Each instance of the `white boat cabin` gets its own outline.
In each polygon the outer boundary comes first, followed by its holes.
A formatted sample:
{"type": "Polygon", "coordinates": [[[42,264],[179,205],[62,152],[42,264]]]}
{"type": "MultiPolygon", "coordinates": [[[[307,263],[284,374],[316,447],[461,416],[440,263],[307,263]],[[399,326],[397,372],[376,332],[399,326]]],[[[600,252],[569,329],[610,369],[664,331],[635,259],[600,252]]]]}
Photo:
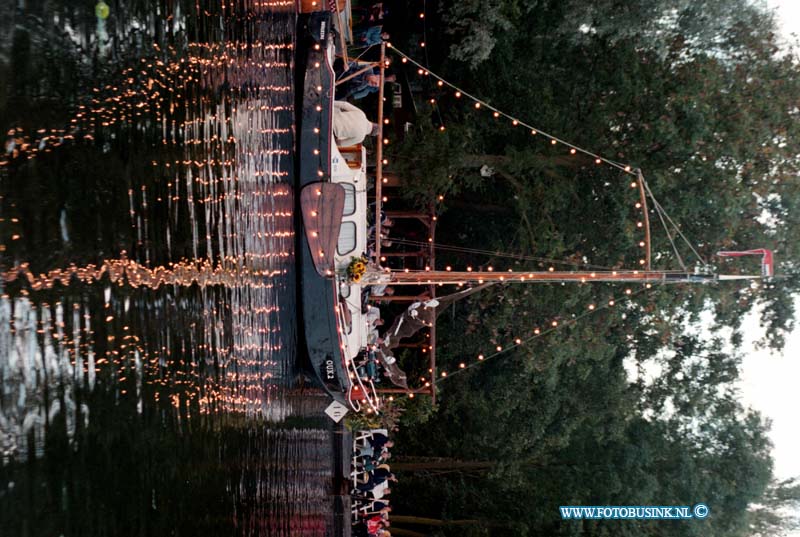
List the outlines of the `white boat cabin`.
{"type": "Polygon", "coordinates": [[[336,274],[340,297],[339,322],[345,354],[348,359],[354,359],[361,350],[367,346],[368,329],[366,317],[362,312],[362,291],[364,286],[351,282],[345,272],[353,257],[357,258],[367,253],[367,192],[366,151],[362,145],[338,148],[333,143],[331,153],[331,182],[340,184],[345,190],[345,201],[342,220],[335,257],[336,274]]]}

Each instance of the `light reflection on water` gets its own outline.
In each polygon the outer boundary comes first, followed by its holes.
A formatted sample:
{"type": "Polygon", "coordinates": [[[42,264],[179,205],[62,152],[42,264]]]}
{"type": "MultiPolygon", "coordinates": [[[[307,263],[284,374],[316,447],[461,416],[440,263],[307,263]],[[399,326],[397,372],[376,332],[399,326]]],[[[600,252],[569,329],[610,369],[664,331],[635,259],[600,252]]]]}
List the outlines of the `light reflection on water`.
{"type": "Polygon", "coordinates": [[[7,136],[0,162],[0,523],[9,535],[187,534],[224,535],[323,535],[330,530],[331,439],[317,400],[296,392],[293,196],[292,187],[294,13],[285,11],[294,2],[109,2],[111,16],[106,20],[66,0],[47,4],[35,1],[0,12],[0,78],[9,80],[8,91],[0,94],[0,125],[7,136]]]}

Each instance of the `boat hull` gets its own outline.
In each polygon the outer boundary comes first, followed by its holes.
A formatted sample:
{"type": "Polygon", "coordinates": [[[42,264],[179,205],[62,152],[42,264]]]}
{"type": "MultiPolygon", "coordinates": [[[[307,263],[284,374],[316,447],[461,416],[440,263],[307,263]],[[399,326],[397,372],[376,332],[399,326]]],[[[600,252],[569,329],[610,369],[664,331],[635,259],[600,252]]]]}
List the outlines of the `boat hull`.
{"type": "MultiPolygon", "coordinates": [[[[327,11],[299,15],[296,71],[298,75],[297,109],[298,113],[296,158],[297,168],[296,180],[298,193],[313,183],[330,182],[332,133],[331,128],[334,92],[334,75],[327,57],[332,33],[332,17],[327,11]]],[[[342,348],[338,318],[338,288],[334,277],[320,274],[315,266],[309,245],[298,194],[296,210],[298,285],[300,312],[300,346],[316,381],[336,400],[347,405],[350,381],[342,348]]]]}

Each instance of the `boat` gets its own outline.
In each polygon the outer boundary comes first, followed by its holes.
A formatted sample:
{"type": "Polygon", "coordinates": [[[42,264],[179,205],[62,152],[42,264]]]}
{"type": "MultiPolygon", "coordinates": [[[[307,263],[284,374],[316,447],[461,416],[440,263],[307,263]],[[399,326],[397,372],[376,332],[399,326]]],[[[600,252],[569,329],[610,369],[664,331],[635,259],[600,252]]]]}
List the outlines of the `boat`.
{"type": "MultiPolygon", "coordinates": [[[[337,148],[332,135],[335,77],[333,70],[335,51],[332,14],[326,11],[300,15],[297,69],[298,87],[297,164],[297,249],[301,323],[301,343],[316,378],[333,399],[358,411],[366,404],[369,411],[379,411],[379,397],[374,387],[359,374],[355,361],[369,348],[384,356],[391,356],[388,345],[368,345],[368,323],[362,308],[362,296],[367,286],[382,285],[440,286],[445,285],[468,286],[494,282],[513,283],[589,283],[596,282],[656,284],[675,283],[708,283],[720,281],[768,278],[773,276],[772,252],[763,249],[734,252],[719,252],[721,256],[761,255],[762,275],[720,275],[707,265],[692,270],[682,265],[682,270],[658,270],[651,267],[650,225],[647,200],[651,197],[659,214],[664,210],[654,198],[641,172],[625,166],[624,171],[636,177],[631,186],[639,190],[645,253],[638,269],[597,271],[510,271],[506,272],[437,270],[431,267],[421,270],[386,271],[370,264],[359,278],[353,278],[347,268],[367,250],[367,193],[366,150],[361,146],[337,148]]],[[[380,236],[380,226],[382,161],[378,144],[376,159],[375,197],[376,201],[375,236],[380,236]]],[[[416,324],[434,327],[437,309],[433,306],[428,316],[416,324]]],[[[386,45],[382,45],[380,62],[382,87],[386,45]]],[[[382,90],[380,91],[378,125],[382,124],[382,90]]],[[[380,241],[376,241],[375,257],[380,260],[380,241]]],[[[431,373],[436,376],[435,363],[432,356],[431,373]]],[[[675,228],[670,236],[683,235],[675,228]]],[[[402,391],[412,393],[406,386],[402,391]]]]}
{"type": "Polygon", "coordinates": [[[334,142],[332,132],[335,80],[333,69],[335,49],[332,13],[323,11],[299,14],[296,69],[297,99],[296,197],[297,263],[300,327],[300,349],[320,386],[336,401],[357,411],[366,403],[373,412],[378,410],[378,400],[373,386],[358,374],[355,360],[367,347],[367,320],[362,308],[362,285],[347,277],[347,267],[367,250],[367,194],[366,149],[361,145],[339,149],[334,142]]]}

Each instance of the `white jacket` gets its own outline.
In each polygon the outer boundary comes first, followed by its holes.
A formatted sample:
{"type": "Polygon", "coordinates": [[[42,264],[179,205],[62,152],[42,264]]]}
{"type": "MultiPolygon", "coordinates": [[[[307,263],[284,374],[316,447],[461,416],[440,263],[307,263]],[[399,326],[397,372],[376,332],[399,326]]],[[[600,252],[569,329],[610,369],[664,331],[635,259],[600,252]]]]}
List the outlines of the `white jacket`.
{"type": "Polygon", "coordinates": [[[333,118],[333,123],[332,127],[334,137],[338,146],[342,147],[355,145],[360,143],[371,133],[373,124],[367,118],[363,111],[346,101],[334,101],[333,118]]]}

